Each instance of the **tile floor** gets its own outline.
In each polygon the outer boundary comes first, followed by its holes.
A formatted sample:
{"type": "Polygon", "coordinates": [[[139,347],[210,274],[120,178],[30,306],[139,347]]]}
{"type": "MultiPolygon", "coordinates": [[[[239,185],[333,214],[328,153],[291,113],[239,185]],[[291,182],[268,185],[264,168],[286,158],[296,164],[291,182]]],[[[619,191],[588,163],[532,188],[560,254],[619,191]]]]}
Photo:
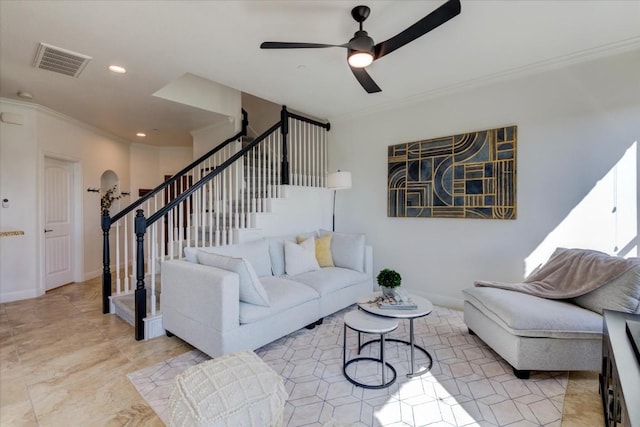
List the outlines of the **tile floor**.
{"type": "MultiPolygon", "coordinates": [[[[115,316],[101,314],[101,291],[100,278],[64,286],[35,299],[0,304],[0,426],[66,426],[70,425],[103,426],[161,426],[162,422],[140,396],[125,376],[129,373],[189,351],[193,348],[177,338],[160,337],[149,341],[138,342],[133,339],[133,328],[115,316]]],[[[601,406],[597,389],[597,373],[571,373],[563,410],[563,426],[603,426],[601,406]]]]}

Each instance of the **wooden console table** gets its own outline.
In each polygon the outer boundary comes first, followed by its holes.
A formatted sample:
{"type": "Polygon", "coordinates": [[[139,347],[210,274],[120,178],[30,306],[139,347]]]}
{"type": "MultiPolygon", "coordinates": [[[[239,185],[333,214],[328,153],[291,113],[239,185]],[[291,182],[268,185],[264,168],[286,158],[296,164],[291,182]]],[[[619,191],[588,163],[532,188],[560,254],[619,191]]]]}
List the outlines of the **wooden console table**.
{"type": "Polygon", "coordinates": [[[626,332],[626,320],[640,321],[640,315],[629,314],[610,310],[604,310],[602,365],[602,370],[600,374],[600,393],[602,397],[605,423],[606,427],[640,427],[640,361],[635,354],[629,337],[626,332]]]}

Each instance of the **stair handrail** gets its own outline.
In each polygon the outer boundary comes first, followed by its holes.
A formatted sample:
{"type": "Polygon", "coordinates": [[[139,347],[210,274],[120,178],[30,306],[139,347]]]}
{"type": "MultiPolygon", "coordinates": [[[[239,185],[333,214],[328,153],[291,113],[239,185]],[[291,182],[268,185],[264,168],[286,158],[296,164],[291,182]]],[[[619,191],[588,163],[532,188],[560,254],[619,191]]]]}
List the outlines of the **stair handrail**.
{"type": "MultiPolygon", "coordinates": [[[[260,136],[216,167],[206,175],[148,218],[145,218],[143,209],[137,209],[135,218],[136,250],[138,260],[144,260],[144,236],[148,227],[164,216],[171,210],[183,202],[196,191],[242,157],[250,150],[267,138],[270,134],[282,126],[282,122],[277,122],[260,136]]],[[[144,278],[145,274],[144,267],[144,262],[136,262],[136,286],[134,294],[135,328],[135,340],[144,340],[144,318],[147,312],[147,306],[146,301],[147,291],[145,287],[144,278]]]]}
{"type": "Polygon", "coordinates": [[[237,134],[227,139],[217,146],[195,160],[175,174],[169,179],[156,186],[153,190],[144,196],[133,202],[112,217],[110,215],[108,211],[103,211],[101,217],[101,228],[103,236],[103,261],[102,282],[103,304],[103,314],[110,313],[110,307],[109,298],[111,294],[110,248],[109,237],[111,226],[160,192],[177,181],[189,171],[197,165],[226,147],[231,143],[239,139],[247,134],[248,124],[248,113],[243,109],[241,109],[242,119],[242,128],[237,134]]]}
{"type": "Polygon", "coordinates": [[[203,186],[222,172],[228,167],[268,137],[272,133],[276,131],[282,124],[278,122],[250,143],[231,156],[198,181],[192,185],[179,196],[177,197],[146,219],[145,229],[147,228],[165,215],[203,186]]]}
{"type": "MultiPolygon", "coordinates": [[[[134,221],[134,232],[136,236],[136,271],[135,304],[135,340],[144,340],[144,318],[146,314],[146,290],[144,280],[145,274],[144,253],[144,237],[147,229],[170,212],[204,186],[269,137],[280,128],[282,149],[281,156],[281,185],[289,185],[289,171],[287,153],[287,138],[289,131],[289,119],[291,118],[330,130],[330,123],[325,123],[287,111],[286,105],[282,107],[280,120],[259,136],[218,165],[213,168],[210,172],[150,216],[145,218],[143,209],[137,209],[134,221]]],[[[242,109],[243,122],[242,129],[239,133],[228,139],[185,167],[168,180],[160,184],[150,192],[122,210],[112,217],[107,213],[102,215],[101,227],[103,232],[103,313],[109,313],[109,298],[111,294],[111,277],[109,257],[109,227],[176,181],[199,164],[233,142],[247,135],[248,123],[246,110],[242,109]]]]}
{"type": "MultiPolygon", "coordinates": [[[[184,192],[146,219],[146,229],[190,196],[208,182],[264,140],[272,133],[283,126],[283,120],[277,122],[255,139],[215,168],[184,192]]],[[[283,106],[283,115],[330,130],[330,123],[324,123],[293,113],[287,111],[285,106],[283,106]]],[[[183,170],[189,169],[197,164],[197,161],[193,164],[183,170]]],[[[245,127],[242,132],[247,132],[245,127]]],[[[212,150],[211,155],[215,152],[212,150]]]]}
{"type": "Polygon", "coordinates": [[[181,176],[185,174],[207,158],[215,154],[233,142],[247,135],[248,122],[247,113],[243,108],[242,113],[242,129],[235,135],[227,139],[185,167],[175,174],[169,179],[160,184],[147,194],[134,202],[110,218],[110,223],[113,224],[167,187],[171,185],[178,180],[181,176]]]}

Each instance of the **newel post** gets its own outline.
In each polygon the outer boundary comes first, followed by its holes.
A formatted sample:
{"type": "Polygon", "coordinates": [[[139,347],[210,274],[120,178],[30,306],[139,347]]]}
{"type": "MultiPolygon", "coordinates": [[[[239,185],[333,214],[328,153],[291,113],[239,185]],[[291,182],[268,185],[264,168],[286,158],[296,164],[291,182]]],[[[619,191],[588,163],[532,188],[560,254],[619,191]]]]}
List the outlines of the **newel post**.
{"type": "Polygon", "coordinates": [[[142,208],[136,211],[135,223],[136,245],[136,278],[137,278],[135,294],[135,340],[144,340],[144,319],[147,313],[146,302],[146,292],[144,280],[144,236],[146,229],[146,220],[142,208]]]}
{"type": "Polygon", "coordinates": [[[109,233],[111,222],[110,217],[108,212],[103,212],[101,218],[101,227],[103,234],[103,262],[102,285],[103,313],[104,314],[110,313],[111,280],[110,261],[109,233]]]}
{"type": "Polygon", "coordinates": [[[289,185],[289,167],[287,147],[288,123],[288,112],[285,105],[283,106],[281,112],[281,122],[282,144],[281,176],[281,185],[289,185]]]}

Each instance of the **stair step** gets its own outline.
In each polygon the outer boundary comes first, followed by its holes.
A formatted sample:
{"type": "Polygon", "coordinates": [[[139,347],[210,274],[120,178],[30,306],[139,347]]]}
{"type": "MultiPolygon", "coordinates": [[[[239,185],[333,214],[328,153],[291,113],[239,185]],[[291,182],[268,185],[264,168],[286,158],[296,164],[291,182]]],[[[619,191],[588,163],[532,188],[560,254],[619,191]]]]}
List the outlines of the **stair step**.
{"type": "MultiPolygon", "coordinates": [[[[129,324],[135,327],[135,292],[122,295],[114,295],[111,297],[111,301],[114,307],[114,314],[121,318],[129,324]]],[[[160,274],[156,274],[156,282],[155,286],[156,294],[156,311],[159,311],[160,307],[161,282],[160,274]]],[[[151,298],[151,290],[150,286],[146,286],[145,288],[147,292],[147,317],[150,316],[151,298]]],[[[148,274],[145,278],[146,285],[149,285],[150,277],[148,274]]]]}
{"type": "MultiPolygon", "coordinates": [[[[115,308],[115,314],[126,322],[132,326],[135,326],[135,293],[112,297],[112,301],[115,308]]],[[[151,294],[150,289],[147,289],[147,316],[151,315],[150,309],[151,303],[151,294]]],[[[156,311],[159,311],[160,296],[157,292],[156,297],[156,311]]]]}

